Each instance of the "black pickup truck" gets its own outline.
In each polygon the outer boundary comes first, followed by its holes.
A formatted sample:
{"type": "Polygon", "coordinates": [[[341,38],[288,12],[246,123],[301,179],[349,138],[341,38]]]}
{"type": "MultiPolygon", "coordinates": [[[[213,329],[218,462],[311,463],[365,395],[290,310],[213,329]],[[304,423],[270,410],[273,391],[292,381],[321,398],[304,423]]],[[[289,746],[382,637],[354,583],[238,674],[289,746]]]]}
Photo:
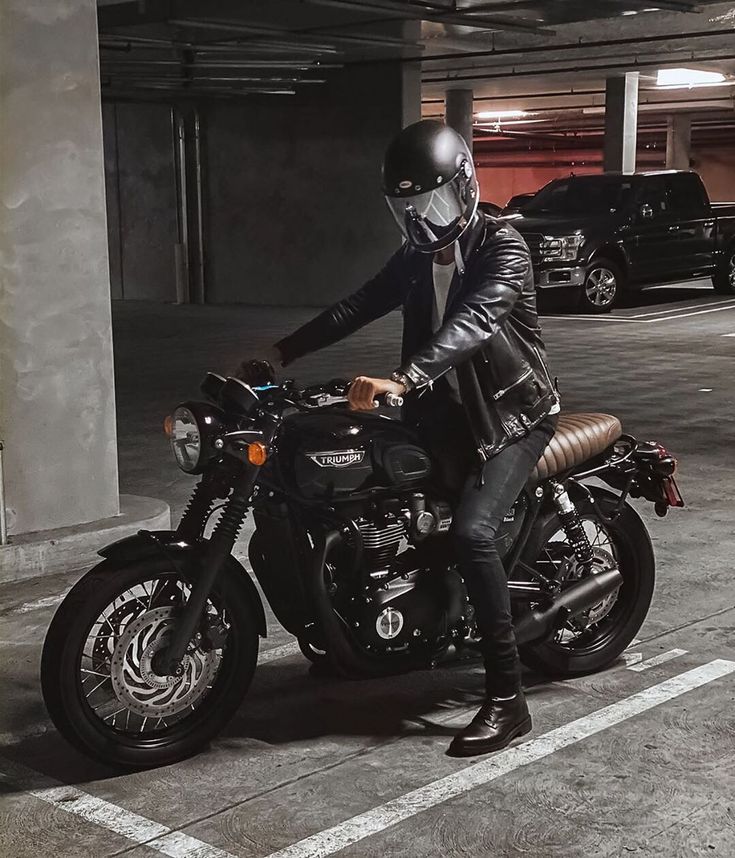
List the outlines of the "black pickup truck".
{"type": "Polygon", "coordinates": [[[647,285],[711,276],[717,292],[735,296],[735,203],[711,203],[700,177],[692,171],[663,171],[627,175],[610,173],[557,179],[544,186],[518,213],[502,216],[522,234],[531,249],[537,288],[541,291],[563,288],[572,289],[580,310],[593,313],[609,312],[624,293],[647,285]]]}

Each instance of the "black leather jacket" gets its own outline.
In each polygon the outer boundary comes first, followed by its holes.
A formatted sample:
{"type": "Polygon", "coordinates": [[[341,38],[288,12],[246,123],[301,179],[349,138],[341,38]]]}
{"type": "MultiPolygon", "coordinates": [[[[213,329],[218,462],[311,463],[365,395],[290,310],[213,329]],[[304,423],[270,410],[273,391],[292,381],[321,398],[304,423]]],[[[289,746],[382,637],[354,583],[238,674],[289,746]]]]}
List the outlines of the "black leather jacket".
{"type": "Polygon", "coordinates": [[[455,272],[448,296],[443,326],[432,335],[433,302],[432,255],[417,252],[405,244],[372,280],[277,344],[286,364],[303,355],[332,344],[392,310],[402,306],[404,319],[401,371],[420,389],[431,384],[452,368],[456,368],[461,396],[482,459],[488,458],[533,429],[558,403],[558,394],[547,367],[544,345],[538,323],[535,289],[529,251],[523,239],[511,226],[480,213],[461,239],[464,270],[455,272]]]}

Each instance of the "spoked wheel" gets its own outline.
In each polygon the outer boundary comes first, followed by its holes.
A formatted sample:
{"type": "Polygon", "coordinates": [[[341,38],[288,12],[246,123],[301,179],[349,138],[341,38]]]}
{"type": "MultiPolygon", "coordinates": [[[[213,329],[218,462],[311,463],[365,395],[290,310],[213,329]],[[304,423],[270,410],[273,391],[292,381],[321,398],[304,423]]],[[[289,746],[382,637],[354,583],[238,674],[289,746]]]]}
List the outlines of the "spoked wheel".
{"type": "Polygon", "coordinates": [[[580,308],[582,312],[597,314],[610,312],[619,299],[622,288],[622,275],[617,266],[609,260],[599,258],[595,260],[588,266],[580,296],[580,308]]]}
{"type": "Polygon", "coordinates": [[[250,604],[237,582],[226,577],[210,597],[203,620],[174,675],[166,673],[160,662],[177,617],[191,591],[192,583],[173,571],[165,559],[114,570],[114,575],[105,562],[89,573],[69,593],[52,621],[44,646],[41,675],[44,698],[53,722],[68,741],[90,756],[112,765],[139,768],[168,764],[194,753],[220,731],[239,705],[251,681],[257,659],[258,633],[250,604]]]}
{"type": "MultiPolygon", "coordinates": [[[[653,552],[645,526],[633,508],[626,503],[619,517],[610,523],[602,519],[588,500],[576,503],[586,533],[594,551],[591,575],[617,567],[623,578],[621,587],[579,616],[571,619],[548,640],[526,645],[520,648],[521,657],[525,664],[542,673],[564,677],[571,677],[598,671],[615,661],[633,639],[643,623],[652,599],[655,577],[653,552]]],[[[537,569],[548,577],[554,577],[558,580],[573,580],[584,574],[577,564],[572,550],[554,515],[547,523],[543,537],[544,545],[537,562],[537,569]]],[[[598,505],[607,516],[611,512],[617,499],[609,493],[597,490],[598,505]]]]}

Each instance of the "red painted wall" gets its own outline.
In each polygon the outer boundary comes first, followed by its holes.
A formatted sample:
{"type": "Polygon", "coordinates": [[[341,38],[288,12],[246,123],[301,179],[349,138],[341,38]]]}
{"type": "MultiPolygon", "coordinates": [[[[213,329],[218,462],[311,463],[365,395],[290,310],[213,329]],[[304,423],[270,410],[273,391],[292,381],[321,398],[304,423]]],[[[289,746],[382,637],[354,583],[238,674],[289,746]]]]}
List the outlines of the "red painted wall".
{"type": "MultiPolygon", "coordinates": [[[[576,152],[566,163],[562,163],[558,153],[538,151],[513,155],[506,153],[495,158],[480,151],[475,156],[482,200],[504,205],[513,195],[537,190],[553,179],[567,176],[571,173],[581,175],[602,172],[600,151],[576,152]],[[533,166],[522,165],[524,159],[532,160],[533,166]],[[487,166],[494,159],[498,166],[487,166]]],[[[713,201],[735,201],[735,149],[720,147],[696,150],[692,154],[692,168],[700,174],[713,201]]],[[[663,163],[659,154],[640,152],[638,169],[663,169],[663,163]]]]}

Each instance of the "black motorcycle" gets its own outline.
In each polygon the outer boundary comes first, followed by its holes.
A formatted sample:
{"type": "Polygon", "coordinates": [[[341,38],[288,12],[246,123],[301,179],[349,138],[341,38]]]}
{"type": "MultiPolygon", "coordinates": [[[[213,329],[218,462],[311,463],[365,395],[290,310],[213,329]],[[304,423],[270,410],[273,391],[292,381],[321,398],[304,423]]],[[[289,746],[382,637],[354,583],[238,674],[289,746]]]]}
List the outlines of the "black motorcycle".
{"type": "MultiPolygon", "coordinates": [[[[353,678],[382,676],[431,667],[465,647],[477,647],[476,623],[451,551],[452,510],[431,458],[411,429],[383,411],[353,413],[346,405],[347,384],[339,381],[299,390],[293,382],[275,383],[271,374],[254,383],[208,374],[201,388],[208,402],[186,402],[166,422],[178,466],[201,478],[175,532],[142,532],[100,550],[103,560],[74,586],[55,614],[44,645],[41,678],[46,705],[56,727],[78,749],[107,764],[139,768],[171,763],[193,753],[218,734],[239,707],[253,677],[267,620],[254,582],[231,553],[239,532],[251,510],[256,528],[248,547],[251,567],[278,621],[295,637],[316,670],[353,678]],[[208,538],[204,532],[213,513],[219,514],[208,538]]],[[[567,678],[599,670],[614,662],[635,636],[646,616],[654,586],[654,558],[647,530],[627,498],[640,496],[654,503],[658,515],[683,504],[674,477],[677,462],[662,446],[623,435],[618,419],[604,414],[561,414],[556,433],[523,492],[505,516],[500,541],[509,580],[517,638],[525,664],[545,674],[567,678]],[[582,482],[592,476],[606,482],[615,492],[582,482]]]]}

